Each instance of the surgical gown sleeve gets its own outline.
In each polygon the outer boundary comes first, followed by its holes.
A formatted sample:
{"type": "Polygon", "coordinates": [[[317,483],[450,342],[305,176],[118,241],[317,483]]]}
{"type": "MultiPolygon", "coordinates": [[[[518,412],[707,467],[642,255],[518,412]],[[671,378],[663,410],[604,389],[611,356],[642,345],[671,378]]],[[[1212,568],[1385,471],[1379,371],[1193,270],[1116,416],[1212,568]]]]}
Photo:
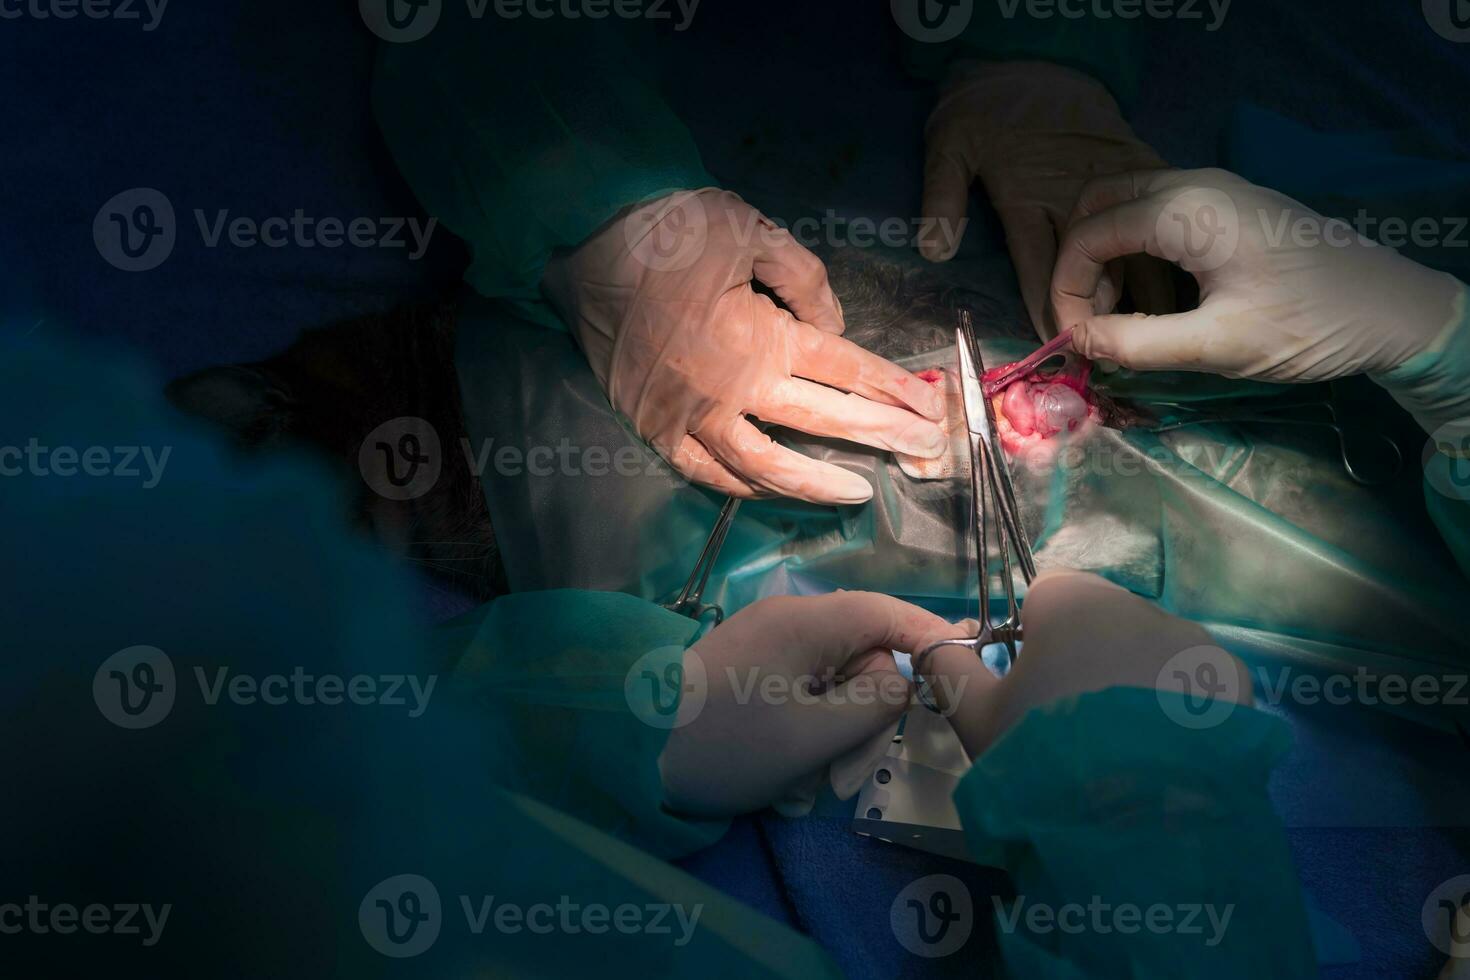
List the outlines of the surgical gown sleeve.
{"type": "Polygon", "coordinates": [[[1374,378],[1416,419],[1429,438],[1419,457],[1406,453],[1411,462],[1422,462],[1425,475],[1425,500],[1428,511],[1466,577],[1470,579],[1470,286],[1462,286],[1454,319],[1433,347],[1391,372],[1374,378]]]}
{"type": "MultiPolygon", "coordinates": [[[[484,296],[519,301],[523,309],[538,298],[541,273],[554,248],[576,246],[628,204],[669,190],[712,186],[690,134],[665,101],[638,46],[648,41],[616,18],[589,20],[474,17],[465,3],[445,3],[440,23],[423,40],[382,46],[375,72],[372,105],[393,157],[424,208],[468,244],[472,253],[467,282],[484,296]]],[[[557,322],[543,311],[541,322],[557,322]]]]}
{"type": "MultiPolygon", "coordinates": [[[[7,517],[0,555],[11,574],[0,597],[5,639],[0,702],[8,781],[0,831],[13,845],[0,852],[0,879],[8,883],[3,957],[7,975],[362,977],[627,975],[688,978],[837,976],[816,945],[614,835],[641,817],[668,832],[667,851],[689,847],[698,835],[650,813],[656,735],[631,730],[621,696],[623,662],[642,640],[681,650],[690,628],[630,599],[570,594],[521,598],[456,624],[428,645],[410,599],[418,584],[352,529],[342,511],[339,482],[304,458],[239,458],[161,403],[161,383],[121,354],[74,347],[49,324],[20,344],[0,339],[0,511],[7,517]],[[566,753],[586,748],[609,770],[592,779],[570,768],[566,753]],[[453,652],[456,635],[503,646],[503,657],[453,652]],[[607,799],[557,789],[557,777],[603,787],[607,799]],[[42,928],[9,934],[30,903],[42,928]],[[80,927],[127,917],[129,933],[80,927]],[[519,689],[490,693],[492,681],[519,689]]],[[[25,335],[30,321],[0,327],[0,338],[25,335]]]]}
{"type": "Polygon", "coordinates": [[[1032,711],[977,760],[954,794],[974,858],[1009,870],[1018,898],[994,910],[1000,946],[1011,977],[1305,977],[1317,975],[1306,913],[1281,825],[1266,793],[1267,774],[1290,743],[1285,723],[1253,709],[1238,707],[1210,727],[1187,727],[1174,719],[1192,717],[1182,696],[1127,687],[1068,698],[1032,711]]]}
{"type": "MultiPolygon", "coordinates": [[[[1146,50],[1136,23],[1119,19],[1028,17],[1024,5],[1015,11],[1009,0],[973,3],[973,12],[965,13],[970,4],[947,4],[944,17],[967,17],[964,29],[955,37],[946,41],[921,40],[930,36],[923,25],[902,24],[904,66],[911,74],[929,81],[942,81],[950,64],[961,60],[1013,61],[1042,61],[1078,69],[1106,85],[1125,110],[1137,100],[1140,83],[1140,62],[1146,50]]],[[[940,6],[922,0],[909,7],[940,6]]],[[[941,17],[938,37],[948,35],[941,17]]]]}
{"type": "Polygon", "coordinates": [[[1470,580],[1470,458],[1454,457],[1441,453],[1432,457],[1426,464],[1426,505],[1431,517],[1440,531],[1465,576],[1470,580]]]}
{"type": "Polygon", "coordinates": [[[453,682],[503,723],[503,751],[508,764],[502,771],[501,782],[666,857],[682,856],[716,841],[728,827],[727,822],[682,819],[664,811],[657,762],[669,730],[656,721],[675,717],[680,689],[666,680],[679,674],[684,650],[699,629],[693,621],[630,595],[566,590],[508,595],[439,630],[434,645],[457,659],[453,682]]]}

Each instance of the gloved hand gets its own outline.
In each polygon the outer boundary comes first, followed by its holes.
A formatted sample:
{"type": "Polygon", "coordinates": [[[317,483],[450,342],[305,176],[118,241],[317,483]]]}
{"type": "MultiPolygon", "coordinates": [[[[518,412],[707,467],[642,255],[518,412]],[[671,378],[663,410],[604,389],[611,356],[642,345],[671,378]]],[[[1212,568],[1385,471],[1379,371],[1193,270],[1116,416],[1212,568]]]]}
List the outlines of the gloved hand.
{"type": "Polygon", "coordinates": [[[1050,292],[1059,324],[1077,327],[1073,346],[1088,357],[1104,358],[1130,368],[1188,370],[1282,382],[1310,382],[1359,373],[1369,373],[1411,409],[1430,432],[1458,415],[1470,419],[1470,365],[1451,355],[1464,348],[1465,287],[1451,276],[1427,269],[1393,251],[1361,238],[1345,222],[1328,221],[1299,203],[1220,169],[1124,174],[1097,180],[1082,193],[1058,261],[1050,292]],[[1119,257],[1146,252],[1174,262],[1195,275],[1202,289],[1199,309],[1175,315],[1153,317],[1108,315],[1111,300],[1098,288],[1105,265],[1119,257]]]}
{"type": "Polygon", "coordinates": [[[631,209],[566,256],[553,259],[543,276],[543,288],[573,331],[614,408],[685,478],[738,497],[777,494],[820,503],[861,503],[873,492],[863,477],[777,445],[746,418],[746,414],[802,431],[934,459],[946,450],[946,439],[934,421],[944,414],[939,394],[917,377],[838,336],[844,328],[840,305],[829,285],[823,263],[788,234],[732,193],[710,189],[677,193],[631,209]],[[792,312],[751,288],[755,279],[771,289],[792,312]]]}
{"type": "MultiPolygon", "coordinates": [[[[1003,225],[1025,304],[1038,336],[1049,340],[1058,330],[1049,320],[1047,292],[1066,220],[1083,186],[1094,176],[1166,165],[1155,152],[1136,137],[1105,87],[1079,72],[1045,63],[995,63],[963,62],[956,65],[926,127],[927,149],[920,252],[933,262],[948,261],[959,247],[971,183],[980,177],[1003,225]]],[[[1137,309],[1160,313],[1173,313],[1175,300],[1168,268],[1145,255],[1115,264],[1107,281],[1114,302],[1126,287],[1137,309]]]]}
{"type": "Polygon", "coordinates": [[[970,650],[943,646],[915,665],[931,683],[931,689],[972,759],[980,755],[1031,710],[1065,697],[1119,686],[1182,692],[1197,698],[1211,692],[1215,698],[1249,706],[1254,700],[1245,666],[1214,643],[1200,626],[1172,615],[1096,575],[1075,571],[1048,571],[1034,580],[1023,605],[1024,649],[1004,679],[996,679],[970,650]],[[1202,692],[1197,681],[1201,670],[1209,671],[1210,691],[1202,692]]]}
{"type": "Polygon", "coordinates": [[[887,595],[841,591],[824,597],[769,597],[741,611],[686,651],[684,669],[686,692],[659,764],[670,808],[699,816],[728,816],[772,805],[789,816],[808,812],[822,781],[830,779],[837,795],[845,799],[857,791],[885,750],[912,698],[912,684],[898,672],[891,650],[912,651],[954,631],[943,619],[887,595]],[[696,682],[704,687],[703,698],[688,692],[696,682]]]}

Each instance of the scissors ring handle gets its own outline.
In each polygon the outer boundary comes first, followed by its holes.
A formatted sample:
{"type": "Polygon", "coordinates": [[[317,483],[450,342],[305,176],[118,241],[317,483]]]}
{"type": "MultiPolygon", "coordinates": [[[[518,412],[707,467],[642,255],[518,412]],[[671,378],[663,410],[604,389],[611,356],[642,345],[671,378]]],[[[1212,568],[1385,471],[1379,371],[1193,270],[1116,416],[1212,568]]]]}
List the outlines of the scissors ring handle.
{"type": "Polygon", "coordinates": [[[986,626],[982,631],[981,636],[949,639],[939,641],[930,645],[911,658],[912,672],[916,678],[925,676],[927,668],[927,659],[938,650],[945,647],[958,647],[970,650],[977,653],[992,641],[985,635],[990,631],[986,626]]]}

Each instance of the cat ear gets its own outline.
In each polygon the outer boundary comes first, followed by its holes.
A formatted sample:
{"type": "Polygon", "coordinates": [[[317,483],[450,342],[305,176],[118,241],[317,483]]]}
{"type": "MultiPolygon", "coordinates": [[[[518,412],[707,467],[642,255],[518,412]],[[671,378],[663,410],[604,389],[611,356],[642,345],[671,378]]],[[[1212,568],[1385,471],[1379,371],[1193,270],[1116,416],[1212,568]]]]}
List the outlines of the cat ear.
{"type": "Polygon", "coordinates": [[[295,402],[290,393],[268,373],[252,366],[234,365],[207,369],[171,382],[165,390],[170,401],[183,412],[209,420],[227,429],[244,445],[259,446],[269,444],[291,429],[295,402]]]}

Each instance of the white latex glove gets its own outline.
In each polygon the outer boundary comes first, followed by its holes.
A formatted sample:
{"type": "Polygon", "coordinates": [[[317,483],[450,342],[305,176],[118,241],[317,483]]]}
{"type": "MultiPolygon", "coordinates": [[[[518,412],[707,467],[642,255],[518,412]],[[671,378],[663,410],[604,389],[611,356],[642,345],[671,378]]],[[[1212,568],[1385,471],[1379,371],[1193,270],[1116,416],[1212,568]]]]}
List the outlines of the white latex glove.
{"type": "Polygon", "coordinates": [[[1358,236],[1347,224],[1327,221],[1298,202],[1220,170],[1142,172],[1103,178],[1088,185],[1079,201],[1056,266],[1050,293],[1059,325],[1077,327],[1073,346],[1088,357],[1104,358],[1130,368],[1200,371],[1280,382],[1310,382],[1360,373],[1384,375],[1437,345],[1463,312],[1463,287],[1449,275],[1435,272],[1358,236]],[[1178,264],[1200,281],[1200,308],[1171,316],[1108,316],[1109,302],[1098,291],[1105,266],[1116,258],[1145,252],[1178,264]]]}
{"type": "MultiPolygon", "coordinates": [[[[971,183],[980,178],[1001,220],[1026,307],[1038,335],[1047,340],[1058,332],[1049,319],[1047,295],[1060,240],[1082,187],[1094,176],[1165,166],[1161,158],[1135,135],[1112,97],[1101,84],[1079,72],[1049,64],[1029,62],[984,63],[962,61],[952,71],[925,130],[927,145],[923,213],[926,220],[919,250],[930,261],[948,261],[959,247],[971,183]]],[[[1167,314],[1175,310],[1174,288],[1167,267],[1143,255],[1114,265],[1107,282],[1114,302],[1126,286],[1138,310],[1167,314]]]]}
{"type": "Polygon", "coordinates": [[[543,289],[573,331],[614,408],[685,478],[737,497],[777,494],[820,503],[859,503],[871,498],[871,486],[861,476],[777,445],[745,417],[931,459],[946,451],[945,437],[933,421],[944,414],[939,394],[916,376],[838,336],[845,326],[822,261],[733,193],[710,189],[677,193],[631,209],[565,256],[552,260],[543,276],[543,289]],[[775,292],[791,313],[751,287],[757,280],[775,292]]]}
{"type": "Polygon", "coordinates": [[[686,651],[683,677],[704,677],[705,698],[685,696],[659,763],[669,807],[700,816],[727,816],[773,806],[791,816],[809,811],[817,790],[832,772],[833,789],[841,799],[855,794],[887,748],[902,716],[912,701],[912,684],[898,672],[891,650],[912,651],[955,631],[943,619],[889,596],[853,591],[815,597],[774,597],[752,604],[686,651]]]}
{"type": "Polygon", "coordinates": [[[996,679],[972,652],[957,648],[939,648],[919,665],[971,758],[978,757],[1029,711],[1065,697],[1119,686],[1174,691],[1202,697],[1198,678],[1205,670],[1216,699],[1250,706],[1254,700],[1245,666],[1214,643],[1202,627],[1174,616],[1098,576],[1076,571],[1049,571],[1035,579],[1023,604],[1024,649],[1004,679],[996,679]],[[960,692],[954,703],[948,703],[947,692],[960,692]]]}

